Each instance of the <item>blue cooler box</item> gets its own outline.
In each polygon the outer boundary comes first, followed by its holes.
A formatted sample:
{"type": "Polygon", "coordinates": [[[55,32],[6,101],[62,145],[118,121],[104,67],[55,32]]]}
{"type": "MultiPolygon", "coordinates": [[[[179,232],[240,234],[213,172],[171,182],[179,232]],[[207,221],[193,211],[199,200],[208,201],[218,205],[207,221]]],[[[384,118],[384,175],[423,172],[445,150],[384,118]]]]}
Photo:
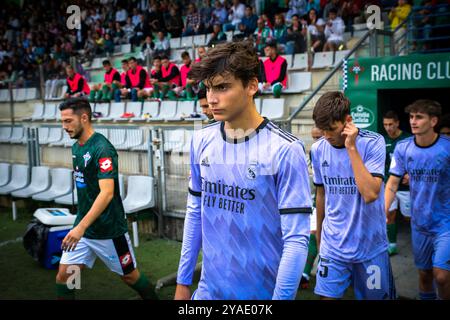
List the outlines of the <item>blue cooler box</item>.
{"type": "Polygon", "coordinates": [[[49,227],[47,237],[47,241],[45,245],[45,256],[43,264],[46,269],[54,269],[58,268],[62,252],[61,247],[62,241],[70,230],[72,229],[76,216],[71,214],[67,208],[40,208],[34,213],[34,217],[38,219],[40,222],[49,227]]]}

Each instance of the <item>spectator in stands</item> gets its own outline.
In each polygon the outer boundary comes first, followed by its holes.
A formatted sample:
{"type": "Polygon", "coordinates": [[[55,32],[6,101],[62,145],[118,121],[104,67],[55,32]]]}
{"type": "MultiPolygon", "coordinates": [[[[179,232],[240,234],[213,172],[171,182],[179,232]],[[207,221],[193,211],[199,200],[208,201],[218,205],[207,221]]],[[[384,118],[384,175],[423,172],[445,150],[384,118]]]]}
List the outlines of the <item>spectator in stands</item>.
{"type": "Polygon", "coordinates": [[[153,2],[150,7],[149,12],[147,17],[149,28],[148,32],[150,33],[155,32],[161,31],[165,29],[165,20],[163,16],[163,14],[158,3],[157,2],[153,2]]]}
{"type": "Polygon", "coordinates": [[[299,53],[304,53],[306,50],[306,44],[307,30],[304,25],[300,23],[299,17],[297,15],[293,15],[291,20],[292,24],[287,30],[287,34],[286,39],[287,40],[286,47],[286,54],[299,53]],[[291,47],[293,43],[293,48],[291,47]]]}
{"type": "Polygon", "coordinates": [[[172,39],[173,38],[177,38],[181,36],[184,27],[182,18],[181,17],[174,8],[170,8],[170,14],[169,18],[166,22],[166,28],[169,33],[170,33],[172,39]]]}
{"type": "MultiPolygon", "coordinates": [[[[60,87],[66,84],[65,73],[65,67],[68,63],[64,62],[60,65],[57,64],[55,60],[51,60],[48,65],[52,69],[47,72],[48,76],[48,80],[46,80],[45,85],[45,98],[50,99],[55,98],[60,87]]],[[[1,78],[0,76],[0,80],[2,80],[1,78]]]]}
{"type": "Polygon", "coordinates": [[[133,32],[133,36],[130,40],[131,43],[135,45],[139,45],[144,38],[144,34],[147,29],[145,21],[145,17],[142,13],[140,16],[140,20],[139,24],[134,27],[133,32]]]}
{"type": "Polygon", "coordinates": [[[208,47],[212,47],[218,44],[218,43],[225,42],[227,41],[227,37],[225,33],[222,30],[222,26],[219,24],[214,24],[213,29],[213,31],[209,40],[207,44],[208,47]]]}
{"type": "Polygon", "coordinates": [[[197,94],[197,96],[198,102],[202,111],[202,115],[203,114],[207,117],[208,121],[208,123],[214,123],[215,121],[214,116],[209,106],[206,95],[206,90],[205,88],[201,88],[197,94]]]}
{"type": "Polygon", "coordinates": [[[197,62],[201,61],[202,57],[206,54],[206,48],[203,46],[199,46],[197,50],[197,59],[196,57],[195,62],[197,62]]]}
{"type": "Polygon", "coordinates": [[[85,78],[75,71],[71,65],[66,65],[66,72],[67,76],[66,80],[67,84],[67,89],[65,94],[65,98],[78,97],[90,94],[90,89],[85,78]]]}
{"type": "Polygon", "coordinates": [[[165,55],[169,55],[170,53],[170,43],[168,39],[166,38],[165,33],[164,31],[158,31],[157,35],[157,39],[155,42],[155,46],[153,55],[156,56],[156,55],[160,56],[165,55]]]}
{"type": "Polygon", "coordinates": [[[264,72],[262,75],[262,82],[259,86],[261,91],[263,92],[272,91],[274,98],[280,98],[282,90],[286,88],[287,84],[287,61],[277,53],[277,46],[276,42],[272,40],[273,41],[266,42],[264,50],[266,57],[268,57],[264,62],[264,72]]]}
{"type": "Polygon", "coordinates": [[[211,19],[214,9],[211,5],[211,1],[210,0],[206,0],[200,10],[200,14],[204,32],[208,33],[212,32],[213,26],[212,22],[211,24],[211,19]]]}
{"type": "Polygon", "coordinates": [[[251,6],[247,5],[245,9],[245,14],[243,18],[241,24],[242,24],[246,27],[240,31],[246,34],[244,35],[247,37],[252,34],[253,34],[256,29],[257,25],[258,16],[253,13],[253,9],[251,6]]]}
{"type": "Polygon", "coordinates": [[[114,53],[115,46],[110,34],[108,33],[106,33],[104,37],[104,49],[105,53],[109,56],[113,55],[114,53]]]}
{"type": "Polygon", "coordinates": [[[328,19],[329,15],[329,11],[332,9],[336,10],[336,13],[338,13],[340,9],[339,2],[339,0],[329,0],[327,4],[325,6],[323,10],[323,14],[322,16],[325,21],[328,19]]]}
{"type": "Polygon", "coordinates": [[[245,5],[240,2],[240,0],[232,0],[233,5],[232,5],[228,11],[229,14],[228,19],[229,23],[224,24],[224,30],[227,31],[233,31],[237,29],[237,27],[242,20],[245,14],[245,5]]]}
{"type": "MultiPolygon", "coordinates": [[[[135,29],[138,26],[135,26],[132,24],[131,17],[128,17],[126,23],[122,28],[123,32],[124,30],[124,35],[125,43],[137,43],[135,42],[139,40],[134,38],[136,34],[135,29]]],[[[143,16],[144,15],[140,15],[141,20],[143,16]]]]}
{"type": "Polygon", "coordinates": [[[117,5],[117,10],[115,16],[115,21],[121,23],[119,24],[123,25],[125,24],[128,17],[128,13],[126,9],[121,7],[120,5],[117,5]]]}
{"type": "Polygon", "coordinates": [[[359,16],[360,15],[361,7],[361,2],[358,0],[342,0],[340,12],[341,13],[341,17],[348,30],[352,30],[352,28],[355,18],[359,16]]]}
{"type": "MultiPolygon", "coordinates": [[[[388,16],[391,23],[391,30],[395,30],[409,15],[412,9],[411,5],[405,0],[398,0],[398,6],[392,8],[388,16]]],[[[406,42],[406,38],[404,35],[406,32],[406,24],[398,30],[394,35],[394,40],[396,51],[399,55],[403,55],[406,53],[404,49],[406,42]]]]}
{"type": "Polygon", "coordinates": [[[183,30],[182,37],[187,36],[200,34],[202,25],[201,24],[201,18],[199,13],[196,8],[194,3],[190,3],[188,6],[188,13],[186,16],[185,27],[183,30]]]}
{"type": "Polygon", "coordinates": [[[145,41],[143,44],[141,48],[140,57],[143,61],[146,61],[147,56],[150,57],[154,56],[155,44],[153,41],[151,36],[146,36],[145,41]]]}
{"type": "Polygon", "coordinates": [[[134,26],[137,26],[140,21],[140,19],[139,10],[137,8],[133,8],[133,14],[131,18],[131,21],[134,26]]]}
{"type": "Polygon", "coordinates": [[[321,9],[320,4],[320,0],[307,0],[307,2],[305,12],[309,12],[312,9],[316,10],[316,12],[319,12],[321,9]]]}
{"type": "Polygon", "coordinates": [[[232,37],[232,41],[241,41],[249,38],[249,36],[252,37],[252,34],[248,35],[246,31],[246,26],[242,23],[240,23],[238,27],[238,30],[234,32],[232,37]]]}
{"type": "Polygon", "coordinates": [[[289,23],[291,20],[293,15],[301,16],[305,14],[306,12],[306,8],[307,4],[306,0],[290,0],[289,3],[289,9],[286,15],[286,19],[289,23]]]}
{"type": "Polygon", "coordinates": [[[285,51],[285,45],[287,41],[287,28],[285,24],[284,15],[280,13],[276,14],[275,15],[275,22],[273,30],[273,33],[274,39],[278,44],[280,52],[284,53],[285,51]]]}
{"type": "Polygon", "coordinates": [[[273,36],[272,30],[269,27],[265,26],[263,18],[259,18],[257,22],[257,27],[254,33],[254,35],[256,50],[260,53],[262,53],[264,49],[266,41],[272,40],[273,36]]]}
{"type": "Polygon", "coordinates": [[[315,24],[315,28],[316,30],[314,34],[311,33],[311,51],[312,53],[316,52],[320,52],[323,51],[324,44],[326,43],[326,39],[324,31],[325,25],[325,21],[321,18],[319,18],[315,24]]]}
{"type": "Polygon", "coordinates": [[[125,37],[125,33],[120,24],[121,23],[116,22],[115,25],[114,29],[112,33],[112,37],[115,44],[118,45],[128,43],[128,39],[126,38],[125,37]]]}
{"type": "Polygon", "coordinates": [[[136,58],[132,57],[128,59],[129,69],[127,72],[126,80],[127,82],[126,87],[131,95],[131,100],[134,102],[138,101],[138,99],[141,99],[145,96],[149,96],[152,90],[151,89],[152,87],[150,83],[148,74],[144,68],[138,64],[136,58]]]}
{"type": "Polygon", "coordinates": [[[114,95],[116,102],[120,102],[120,89],[117,85],[117,83],[120,83],[121,79],[119,72],[111,66],[110,60],[104,60],[102,63],[105,71],[103,84],[94,84],[91,89],[89,100],[92,102],[102,102],[100,101],[110,102],[114,95]]]}
{"type": "Polygon", "coordinates": [[[220,1],[215,1],[215,8],[212,14],[210,24],[213,25],[217,23],[221,24],[222,26],[227,20],[227,16],[228,18],[227,12],[225,8],[220,1]]]}
{"type": "Polygon", "coordinates": [[[178,68],[175,64],[170,61],[168,56],[162,56],[161,59],[162,63],[161,70],[162,77],[158,83],[161,89],[160,99],[163,99],[167,97],[173,101],[176,97],[175,93],[173,89],[181,85],[180,72],[178,68]]]}
{"type": "Polygon", "coordinates": [[[345,46],[343,36],[345,30],[345,26],[343,20],[337,16],[337,10],[332,7],[329,11],[329,15],[328,20],[326,24],[325,31],[326,42],[323,49],[325,51],[333,51],[340,50],[345,46]]]}

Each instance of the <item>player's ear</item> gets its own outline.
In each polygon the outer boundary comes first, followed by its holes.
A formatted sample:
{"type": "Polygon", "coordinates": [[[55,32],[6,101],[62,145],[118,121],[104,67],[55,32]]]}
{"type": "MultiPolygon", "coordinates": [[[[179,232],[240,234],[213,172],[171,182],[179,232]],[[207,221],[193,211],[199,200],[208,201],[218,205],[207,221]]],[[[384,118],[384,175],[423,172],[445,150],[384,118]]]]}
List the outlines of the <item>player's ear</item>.
{"type": "Polygon", "coordinates": [[[347,115],[345,121],[347,123],[353,122],[351,121],[353,120],[351,115],[347,115]]]}
{"type": "Polygon", "coordinates": [[[257,93],[258,89],[258,82],[257,78],[252,78],[254,79],[249,80],[247,87],[247,89],[248,95],[252,97],[257,93]]]}

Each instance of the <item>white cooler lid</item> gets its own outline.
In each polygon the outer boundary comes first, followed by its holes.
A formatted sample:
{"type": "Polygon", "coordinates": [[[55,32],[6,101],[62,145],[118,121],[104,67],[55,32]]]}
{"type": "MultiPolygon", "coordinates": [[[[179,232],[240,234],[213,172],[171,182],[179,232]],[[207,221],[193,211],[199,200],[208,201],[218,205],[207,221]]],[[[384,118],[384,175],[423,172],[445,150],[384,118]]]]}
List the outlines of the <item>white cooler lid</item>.
{"type": "Polygon", "coordinates": [[[64,208],[41,208],[36,210],[33,216],[39,220],[43,224],[51,226],[60,226],[73,225],[75,221],[76,215],[71,214],[68,209],[64,208]]]}

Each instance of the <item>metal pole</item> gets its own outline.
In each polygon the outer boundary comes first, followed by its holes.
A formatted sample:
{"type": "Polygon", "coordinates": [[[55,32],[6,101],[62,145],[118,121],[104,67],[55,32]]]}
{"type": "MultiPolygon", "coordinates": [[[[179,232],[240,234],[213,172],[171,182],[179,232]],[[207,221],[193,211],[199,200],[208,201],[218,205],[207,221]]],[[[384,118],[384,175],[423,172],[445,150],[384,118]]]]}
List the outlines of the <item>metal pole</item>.
{"type": "Polygon", "coordinates": [[[35,136],[37,129],[38,128],[32,128],[31,131],[31,161],[29,164],[30,167],[32,167],[34,166],[36,162],[35,145],[35,136]]]}
{"type": "Polygon", "coordinates": [[[32,161],[32,145],[31,132],[31,128],[29,127],[26,128],[27,142],[27,150],[28,164],[31,169],[32,161]]]}
{"type": "Polygon", "coordinates": [[[8,85],[10,101],[10,114],[11,120],[10,120],[12,125],[14,126],[15,123],[14,118],[14,100],[13,95],[12,82],[9,82],[8,85]]]}
{"type": "Polygon", "coordinates": [[[16,202],[13,198],[12,200],[12,215],[13,221],[16,221],[17,219],[17,213],[16,202]]]}
{"type": "Polygon", "coordinates": [[[148,129],[148,146],[147,150],[148,160],[148,174],[150,177],[154,177],[154,171],[153,152],[153,131],[152,129],[148,129]]]}
{"type": "Polygon", "coordinates": [[[35,148],[35,155],[36,159],[35,166],[40,166],[40,152],[39,135],[39,131],[36,127],[36,132],[35,136],[36,138],[34,146],[35,148]]]}
{"type": "Polygon", "coordinates": [[[45,88],[45,84],[44,75],[43,66],[41,63],[39,66],[39,78],[40,84],[39,88],[40,92],[40,96],[43,104],[45,107],[45,94],[46,96],[45,88]]]}
{"type": "Polygon", "coordinates": [[[160,133],[160,150],[159,148],[161,158],[160,162],[161,168],[160,166],[161,178],[161,187],[162,207],[162,211],[163,215],[166,212],[167,208],[166,187],[165,167],[165,163],[164,142],[164,138],[163,129],[159,129],[160,133]]]}
{"type": "Polygon", "coordinates": [[[136,247],[136,249],[139,245],[138,228],[137,218],[135,216],[133,223],[132,221],[133,238],[134,247],[136,247]]]}

